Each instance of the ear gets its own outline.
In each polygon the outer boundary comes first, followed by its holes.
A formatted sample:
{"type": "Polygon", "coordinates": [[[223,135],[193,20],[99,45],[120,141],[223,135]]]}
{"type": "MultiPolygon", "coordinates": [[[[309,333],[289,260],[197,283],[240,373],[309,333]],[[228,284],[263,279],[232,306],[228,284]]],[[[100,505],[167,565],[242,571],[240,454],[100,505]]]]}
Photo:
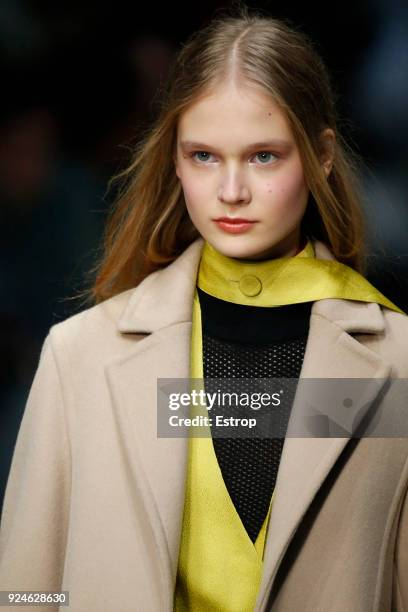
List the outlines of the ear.
{"type": "Polygon", "coordinates": [[[333,164],[334,160],[335,148],[335,144],[336,140],[334,131],[330,128],[325,128],[321,133],[319,137],[321,144],[321,154],[320,158],[322,167],[327,177],[328,177],[331,171],[333,164]]]}

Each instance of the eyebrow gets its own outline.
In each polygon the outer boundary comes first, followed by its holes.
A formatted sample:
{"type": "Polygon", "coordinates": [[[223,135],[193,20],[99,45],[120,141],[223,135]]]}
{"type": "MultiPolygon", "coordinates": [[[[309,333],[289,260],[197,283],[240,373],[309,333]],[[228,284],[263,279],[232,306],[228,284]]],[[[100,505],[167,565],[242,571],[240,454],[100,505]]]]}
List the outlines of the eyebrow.
{"type": "MultiPolygon", "coordinates": [[[[286,140],[282,139],[272,139],[270,140],[262,141],[253,143],[244,148],[244,152],[255,149],[269,148],[278,146],[288,148],[292,146],[292,143],[286,140]]],[[[185,149],[197,149],[201,150],[216,149],[216,147],[203,143],[192,141],[186,140],[188,141],[180,141],[180,146],[185,149]]]]}

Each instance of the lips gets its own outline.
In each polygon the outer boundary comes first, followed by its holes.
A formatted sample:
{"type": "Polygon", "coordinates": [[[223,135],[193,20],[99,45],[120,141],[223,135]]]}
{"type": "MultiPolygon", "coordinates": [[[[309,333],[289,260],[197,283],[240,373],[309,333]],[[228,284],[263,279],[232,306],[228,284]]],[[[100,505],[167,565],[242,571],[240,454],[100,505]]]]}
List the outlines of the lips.
{"type": "Polygon", "coordinates": [[[219,221],[231,224],[253,223],[257,222],[252,220],[241,218],[236,218],[222,217],[220,218],[215,219],[215,221],[219,222],[219,221]]]}
{"type": "Polygon", "coordinates": [[[217,224],[219,229],[230,234],[238,234],[243,233],[250,230],[256,223],[255,221],[239,218],[222,217],[213,221],[217,224]]]}

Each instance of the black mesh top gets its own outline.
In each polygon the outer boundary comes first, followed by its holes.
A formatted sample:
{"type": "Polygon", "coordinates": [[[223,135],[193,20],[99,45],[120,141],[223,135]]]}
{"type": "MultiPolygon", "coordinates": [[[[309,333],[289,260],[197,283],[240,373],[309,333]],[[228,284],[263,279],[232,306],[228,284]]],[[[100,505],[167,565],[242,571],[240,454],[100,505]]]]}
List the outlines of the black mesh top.
{"type": "MultiPolygon", "coordinates": [[[[298,378],[301,370],[308,333],[312,302],[274,307],[247,306],[233,303],[216,298],[197,288],[200,303],[202,322],[204,379],[211,378],[298,378]]],[[[276,480],[291,404],[290,400],[287,405],[279,407],[279,437],[213,437],[213,445],[224,481],[232,501],[251,540],[255,541],[266,516],[276,480]]],[[[226,407],[214,407],[210,416],[226,413],[226,407]]],[[[205,381],[206,391],[211,387],[211,381],[205,381]]]]}

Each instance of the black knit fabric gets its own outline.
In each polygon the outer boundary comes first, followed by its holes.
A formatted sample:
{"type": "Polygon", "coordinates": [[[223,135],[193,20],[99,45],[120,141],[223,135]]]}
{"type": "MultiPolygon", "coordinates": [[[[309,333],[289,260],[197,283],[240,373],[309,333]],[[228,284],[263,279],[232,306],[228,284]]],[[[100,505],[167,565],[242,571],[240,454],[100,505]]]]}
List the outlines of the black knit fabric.
{"type": "MultiPolygon", "coordinates": [[[[311,302],[270,308],[234,304],[214,297],[197,288],[200,302],[203,340],[203,371],[205,379],[228,378],[241,378],[243,387],[239,390],[250,392],[251,378],[283,378],[297,379],[301,371],[309,326],[311,302]]],[[[232,501],[251,540],[255,541],[266,516],[275,484],[294,392],[292,385],[293,395],[285,394],[286,400],[280,407],[268,407],[264,418],[273,420],[273,432],[280,437],[245,438],[241,437],[213,437],[214,448],[224,481],[232,501]]],[[[217,414],[234,415],[233,408],[215,406],[211,413],[212,418],[217,414]]],[[[205,380],[206,391],[215,392],[211,380],[205,380]]]]}

